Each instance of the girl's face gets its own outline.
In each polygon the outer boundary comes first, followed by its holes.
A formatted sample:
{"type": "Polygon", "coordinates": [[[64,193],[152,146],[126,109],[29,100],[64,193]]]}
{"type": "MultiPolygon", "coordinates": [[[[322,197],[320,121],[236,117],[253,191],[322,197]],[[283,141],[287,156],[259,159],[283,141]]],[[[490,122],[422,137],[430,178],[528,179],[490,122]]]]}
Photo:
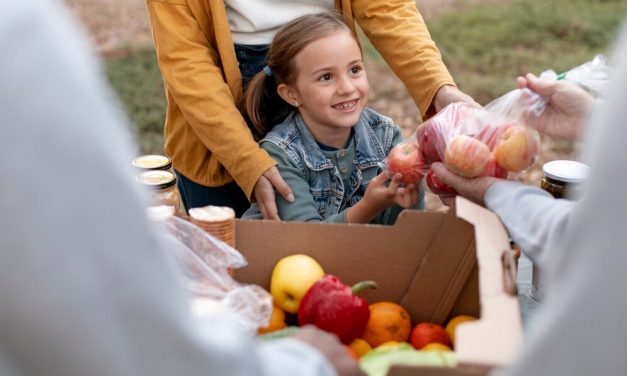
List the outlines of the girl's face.
{"type": "Polygon", "coordinates": [[[291,85],[279,85],[279,94],[292,105],[297,106],[300,113],[311,132],[318,141],[331,146],[342,147],[350,134],[350,130],[357,122],[362,111],[366,104],[369,90],[369,86],[362,59],[361,51],[357,43],[349,33],[341,30],[313,42],[306,46],[295,58],[295,64],[297,71],[295,83],[291,85]]]}

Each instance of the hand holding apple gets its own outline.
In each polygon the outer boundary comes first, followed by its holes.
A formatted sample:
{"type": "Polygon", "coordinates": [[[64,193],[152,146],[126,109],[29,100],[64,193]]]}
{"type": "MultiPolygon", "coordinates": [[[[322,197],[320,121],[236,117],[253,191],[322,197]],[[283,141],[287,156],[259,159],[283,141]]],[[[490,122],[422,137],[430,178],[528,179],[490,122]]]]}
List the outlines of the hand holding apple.
{"type": "Polygon", "coordinates": [[[425,173],[426,169],[426,165],[419,150],[419,146],[415,142],[409,143],[404,142],[397,145],[391,150],[387,158],[387,166],[390,173],[389,176],[390,177],[396,174],[401,174],[402,176],[400,183],[405,185],[416,184],[421,180],[425,173]]]}

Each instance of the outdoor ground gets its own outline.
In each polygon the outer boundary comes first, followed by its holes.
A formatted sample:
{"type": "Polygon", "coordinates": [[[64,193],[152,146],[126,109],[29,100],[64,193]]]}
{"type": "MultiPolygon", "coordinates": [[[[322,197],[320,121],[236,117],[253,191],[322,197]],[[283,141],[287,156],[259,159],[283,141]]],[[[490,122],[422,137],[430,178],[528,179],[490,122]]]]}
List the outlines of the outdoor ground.
{"type": "MultiPolygon", "coordinates": [[[[618,25],[627,12],[627,3],[623,0],[418,0],[418,5],[441,52],[446,63],[461,89],[470,94],[483,105],[514,88],[514,80],[517,75],[528,72],[538,73],[547,69],[563,71],[589,60],[596,54],[606,50],[618,25]]],[[[136,126],[142,152],[162,152],[162,127],[165,108],[160,77],[155,62],[149,24],[144,0],[65,0],[74,14],[85,25],[97,51],[105,60],[105,66],[112,84],[127,107],[130,116],[136,126]]],[[[369,105],[378,111],[392,117],[408,136],[419,123],[419,111],[401,83],[390,71],[378,55],[366,44],[367,70],[372,89],[369,105]]],[[[541,155],[534,167],[518,178],[531,184],[538,184],[541,177],[541,164],[554,159],[575,158],[578,146],[544,137],[541,155]]],[[[440,209],[439,201],[430,196],[428,202],[429,209],[440,209]]]]}

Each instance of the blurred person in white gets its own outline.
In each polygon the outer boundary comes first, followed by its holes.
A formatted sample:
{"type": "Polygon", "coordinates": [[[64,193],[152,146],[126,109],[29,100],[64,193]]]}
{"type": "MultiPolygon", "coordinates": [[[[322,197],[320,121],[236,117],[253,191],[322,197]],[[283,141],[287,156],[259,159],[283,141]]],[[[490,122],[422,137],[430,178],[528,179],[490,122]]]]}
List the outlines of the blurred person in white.
{"type": "Polygon", "coordinates": [[[303,329],[293,338],[274,341],[262,341],[242,332],[228,320],[200,321],[190,315],[182,287],[173,265],[161,250],[144,212],[144,198],[134,185],[129,163],[133,154],[125,118],[109,90],[82,34],[59,3],[46,0],[22,0],[5,4],[0,14],[0,114],[3,134],[0,140],[0,285],[0,375],[91,375],[359,375],[360,371],[336,338],[312,328],[303,329]]]}
{"type": "Polygon", "coordinates": [[[546,282],[546,298],[530,325],[521,354],[510,368],[497,371],[498,375],[627,375],[627,358],[624,353],[624,344],[627,337],[627,274],[624,269],[627,264],[627,175],[624,168],[627,164],[627,105],[627,24],[615,46],[612,64],[616,71],[606,100],[594,104],[594,99],[585,92],[563,82],[547,82],[529,75],[519,79],[519,86],[528,87],[549,98],[548,113],[539,120],[538,129],[547,134],[575,140],[582,134],[585,143],[581,159],[591,167],[582,194],[577,201],[555,199],[540,188],[494,178],[465,179],[451,173],[441,163],[432,167],[440,178],[464,196],[484,205],[498,214],[514,239],[534,262],[539,264],[546,282]],[[589,126],[581,130],[591,110],[589,126]]]}

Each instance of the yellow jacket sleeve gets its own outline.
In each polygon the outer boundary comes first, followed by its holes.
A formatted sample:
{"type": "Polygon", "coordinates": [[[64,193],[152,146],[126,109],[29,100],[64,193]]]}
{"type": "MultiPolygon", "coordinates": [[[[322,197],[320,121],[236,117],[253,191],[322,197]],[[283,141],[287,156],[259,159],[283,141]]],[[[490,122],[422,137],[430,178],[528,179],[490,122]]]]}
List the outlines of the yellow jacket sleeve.
{"type": "Polygon", "coordinates": [[[353,16],[373,45],[394,72],[403,82],[419,108],[424,119],[434,114],[436,109],[431,105],[435,95],[440,88],[445,85],[455,85],[453,80],[443,62],[439,51],[431,37],[422,17],[417,8],[414,0],[351,0],[353,16]]]}
{"type": "MultiPolygon", "coordinates": [[[[148,0],[147,5],[152,28],[159,65],[165,84],[168,100],[169,112],[166,127],[191,127],[192,131],[171,132],[166,143],[174,144],[175,153],[186,147],[198,149],[197,156],[192,152],[183,160],[185,164],[198,164],[200,159],[213,164],[218,162],[227,170],[226,179],[229,173],[250,199],[255,184],[264,171],[276,164],[254,139],[245,121],[236,106],[233,92],[226,82],[219,64],[219,55],[212,42],[208,38],[214,37],[201,28],[192,10],[185,1],[148,0]],[[208,149],[200,151],[202,145],[195,145],[187,139],[195,137],[196,144],[202,143],[208,149]],[[203,157],[203,153],[209,154],[211,158],[203,157]],[[182,119],[171,119],[178,116],[182,119]]],[[[204,185],[219,185],[227,182],[214,177],[201,178],[192,176],[191,178],[204,185]]],[[[201,167],[185,167],[193,175],[200,175],[201,167]]],[[[206,167],[209,175],[219,167],[206,167]]]]}

